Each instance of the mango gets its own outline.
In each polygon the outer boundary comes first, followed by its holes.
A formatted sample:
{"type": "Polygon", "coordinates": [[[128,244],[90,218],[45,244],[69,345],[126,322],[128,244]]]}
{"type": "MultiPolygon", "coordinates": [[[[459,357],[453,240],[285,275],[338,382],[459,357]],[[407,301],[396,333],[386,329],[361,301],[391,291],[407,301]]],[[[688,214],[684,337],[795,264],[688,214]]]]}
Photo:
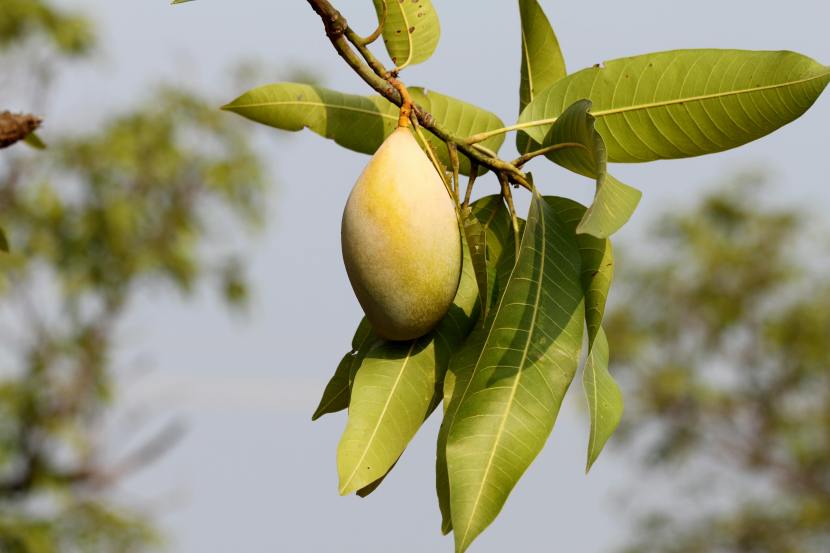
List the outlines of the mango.
{"type": "Polygon", "coordinates": [[[462,252],[461,239],[455,206],[441,177],[408,128],[400,127],[391,134],[378,149],[353,187],[344,210],[341,229],[341,241],[344,263],[352,288],[372,327],[379,336],[388,340],[411,340],[426,334],[444,317],[454,298],[460,280],[462,252]]]}

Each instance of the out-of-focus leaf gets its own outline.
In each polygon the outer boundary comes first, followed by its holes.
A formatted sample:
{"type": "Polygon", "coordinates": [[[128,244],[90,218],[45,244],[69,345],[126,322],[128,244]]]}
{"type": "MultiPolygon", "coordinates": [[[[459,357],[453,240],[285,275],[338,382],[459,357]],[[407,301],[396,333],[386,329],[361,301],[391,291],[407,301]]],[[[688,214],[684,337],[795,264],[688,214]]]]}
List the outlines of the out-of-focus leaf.
{"type": "MultiPolygon", "coordinates": [[[[610,162],[639,162],[690,157],[727,150],[760,138],[799,117],[812,105],[830,81],[830,69],[807,57],[793,52],[699,49],[667,51],[619,59],[569,75],[537,96],[524,110],[518,120],[522,123],[558,118],[573,103],[582,99],[591,99],[597,129],[606,142],[610,162]]],[[[541,143],[551,129],[549,123],[524,129],[532,139],[541,143]]]]}
{"type": "Polygon", "coordinates": [[[580,278],[580,258],[575,238],[538,193],[534,193],[517,261],[488,329],[484,345],[473,365],[456,373],[455,391],[451,403],[446,448],[452,522],[457,552],[463,553],[474,539],[495,519],[515,484],[542,448],[554,424],[561,402],[577,368],[584,323],[584,301],[580,278]]]}
{"type": "MultiPolygon", "coordinates": [[[[320,135],[333,140],[345,148],[365,154],[373,154],[385,139],[397,126],[400,109],[380,96],[364,96],[342,93],[321,87],[295,83],[281,83],[261,86],[245,93],[222,108],[260,123],[288,131],[297,131],[307,128],[320,135]]],[[[466,136],[503,127],[503,122],[494,114],[465,102],[434,92],[412,87],[410,93],[414,101],[430,113],[450,132],[458,136],[466,136]]],[[[446,145],[427,132],[429,141],[444,166],[451,166],[446,145]]],[[[504,140],[504,136],[497,136],[481,143],[488,148],[497,152],[504,140]]],[[[462,174],[470,174],[470,160],[462,154],[460,158],[460,170],[462,174]]]]}
{"type": "Polygon", "coordinates": [[[0,229],[0,251],[8,253],[9,251],[9,243],[5,232],[1,226],[0,229]]]}
{"type": "Polygon", "coordinates": [[[379,18],[386,4],[387,12],[382,35],[389,56],[399,69],[424,62],[431,57],[436,48],[440,38],[440,21],[431,0],[419,0],[415,1],[407,0],[373,0],[379,18]]]}
{"type": "Polygon", "coordinates": [[[44,150],[48,147],[42,140],[38,134],[33,132],[24,137],[24,142],[31,147],[38,150],[44,150]]]}

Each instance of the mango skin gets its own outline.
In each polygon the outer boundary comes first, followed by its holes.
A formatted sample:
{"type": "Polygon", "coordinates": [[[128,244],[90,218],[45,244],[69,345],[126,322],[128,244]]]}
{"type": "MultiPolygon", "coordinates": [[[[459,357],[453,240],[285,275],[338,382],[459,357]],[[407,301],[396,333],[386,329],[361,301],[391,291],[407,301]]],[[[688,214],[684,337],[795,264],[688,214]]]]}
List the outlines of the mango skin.
{"type": "Polygon", "coordinates": [[[398,128],[381,145],[362,173],[351,192],[344,211],[341,229],[342,252],[347,273],[356,296],[375,332],[383,338],[390,340],[411,340],[426,334],[443,318],[452,303],[460,280],[462,253],[460,232],[454,204],[439,174],[407,128],[398,128]]]}

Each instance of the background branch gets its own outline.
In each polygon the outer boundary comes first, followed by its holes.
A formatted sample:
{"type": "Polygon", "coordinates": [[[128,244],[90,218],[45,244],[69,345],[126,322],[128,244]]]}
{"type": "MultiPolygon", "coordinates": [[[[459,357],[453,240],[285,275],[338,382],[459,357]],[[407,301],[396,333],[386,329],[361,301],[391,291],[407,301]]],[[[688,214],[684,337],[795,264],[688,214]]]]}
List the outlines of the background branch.
{"type": "Polygon", "coordinates": [[[40,118],[30,114],[14,114],[8,111],[3,111],[0,115],[0,148],[5,148],[12,145],[17,142],[24,139],[38,128],[42,122],[40,118]]]}

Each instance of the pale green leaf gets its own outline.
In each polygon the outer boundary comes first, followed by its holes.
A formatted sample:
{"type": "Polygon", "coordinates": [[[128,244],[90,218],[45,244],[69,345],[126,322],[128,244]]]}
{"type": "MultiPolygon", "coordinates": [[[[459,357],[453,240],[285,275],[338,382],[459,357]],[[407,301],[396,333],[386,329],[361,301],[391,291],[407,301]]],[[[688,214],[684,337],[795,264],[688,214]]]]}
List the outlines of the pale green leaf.
{"type": "MultiPolygon", "coordinates": [[[[521,24],[521,65],[520,98],[520,113],[536,95],[566,76],[566,66],[557,37],[546,15],[537,0],[518,0],[521,24]]],[[[520,153],[526,153],[534,149],[534,145],[525,133],[517,133],[517,148],[520,153]]]]}
{"type": "Polygon", "coordinates": [[[360,323],[352,341],[352,350],[344,355],[335,372],[325,389],[319,404],[312,417],[312,421],[316,420],[326,414],[334,413],[347,408],[349,403],[351,385],[355,373],[367,351],[379,339],[372,329],[365,316],[360,323]]]}
{"type": "Polygon", "coordinates": [[[471,254],[471,261],[477,281],[481,312],[480,317],[486,317],[487,313],[488,282],[487,281],[487,265],[486,252],[487,246],[486,242],[487,236],[484,226],[480,220],[468,213],[463,222],[464,237],[466,241],[471,254]]]}
{"type": "Polygon", "coordinates": [[[466,337],[473,325],[478,314],[478,294],[476,282],[466,246],[462,243],[465,254],[461,279],[456,297],[447,314],[434,330],[422,338],[408,342],[379,341],[370,349],[357,370],[352,386],[347,425],[338,447],[337,459],[340,494],[346,494],[365,488],[386,474],[400,456],[420,426],[440,401],[444,374],[452,352],[466,337]]]}
{"type": "Polygon", "coordinates": [[[537,0],[518,0],[521,22],[521,38],[522,44],[520,98],[520,112],[539,93],[566,76],[566,65],[558,40],[546,15],[537,0]]]}
{"type": "Polygon", "coordinates": [[[451,514],[457,552],[462,553],[470,544],[497,516],[512,489],[542,448],[554,424],[561,402],[577,368],[584,326],[584,300],[580,280],[580,257],[574,237],[537,193],[533,197],[516,264],[489,328],[483,348],[469,374],[456,374],[456,390],[451,404],[457,404],[454,418],[448,431],[446,452],[450,489],[451,514]]]}
{"type": "Polygon", "coordinates": [[[637,206],[642,195],[640,191],[619,181],[607,173],[607,153],[603,139],[595,129],[595,119],[590,114],[591,102],[587,100],[579,100],[565,110],[553,125],[542,143],[544,147],[562,144],[571,144],[576,145],[552,151],[546,155],[549,159],[570,170],[596,180],[596,192],[593,204],[588,210],[577,228],[577,232],[590,234],[600,238],[606,238],[618,230],[629,220],[637,206]]]}
{"type": "MultiPolygon", "coordinates": [[[[399,109],[381,96],[364,96],[342,93],[321,87],[296,83],[277,83],[254,88],[222,108],[260,123],[288,131],[298,131],[306,128],[348,149],[367,154],[373,154],[385,139],[397,126],[399,109]]],[[[496,115],[465,102],[434,92],[412,87],[410,92],[414,101],[428,112],[450,132],[458,136],[465,136],[502,127],[503,123],[496,115]]],[[[430,143],[444,165],[450,166],[446,144],[427,132],[430,143]]],[[[505,139],[502,135],[481,143],[488,148],[497,152],[505,139]]],[[[462,154],[460,158],[461,174],[470,174],[470,160],[462,154]]]]}
{"type": "Polygon", "coordinates": [[[440,22],[436,11],[430,0],[373,0],[379,18],[383,10],[383,2],[387,3],[387,13],[382,35],[387,51],[399,70],[409,65],[419,64],[429,59],[434,52],[438,44],[440,36],[440,22]]]}
{"type": "MultiPolygon", "coordinates": [[[[608,371],[608,344],[601,326],[614,271],[614,261],[611,241],[580,233],[576,238],[579,248],[581,260],[581,281],[585,297],[585,312],[589,351],[583,371],[583,385],[589,409],[591,424],[586,472],[590,468],[621,420],[623,409],[623,398],[618,386],[608,371]]],[[[573,233],[578,223],[583,218],[586,208],[580,204],[569,199],[557,197],[544,197],[547,202],[573,233]]]]}
{"type": "Polygon", "coordinates": [[[584,369],[583,385],[589,406],[591,423],[586,471],[590,470],[605,445],[620,423],[624,409],[622,392],[608,369],[609,363],[609,349],[606,336],[601,326],[591,347],[584,369]]]}
{"type": "Polygon", "coordinates": [[[548,123],[524,129],[533,139],[541,143],[550,129],[551,119],[558,117],[577,100],[588,99],[593,102],[592,114],[596,119],[596,128],[605,140],[610,162],[638,162],[689,157],[722,151],[739,146],[764,136],[799,117],[813,104],[830,81],[830,69],[805,56],[791,52],[698,49],[669,51],[619,59],[571,74],[537,96],[525,109],[519,119],[520,123],[544,120],[548,123]]]}
{"type": "Polygon", "coordinates": [[[436,488],[442,516],[442,532],[446,535],[452,528],[449,494],[449,484],[446,460],[446,447],[447,433],[453,419],[455,411],[449,411],[456,384],[456,373],[466,374],[474,365],[484,344],[495,307],[504,291],[515,263],[515,239],[509,213],[500,195],[493,195],[482,198],[474,203],[472,207],[473,213],[485,230],[487,285],[487,317],[481,317],[464,343],[453,355],[446,373],[443,386],[445,416],[438,437],[436,468],[436,488]]]}

